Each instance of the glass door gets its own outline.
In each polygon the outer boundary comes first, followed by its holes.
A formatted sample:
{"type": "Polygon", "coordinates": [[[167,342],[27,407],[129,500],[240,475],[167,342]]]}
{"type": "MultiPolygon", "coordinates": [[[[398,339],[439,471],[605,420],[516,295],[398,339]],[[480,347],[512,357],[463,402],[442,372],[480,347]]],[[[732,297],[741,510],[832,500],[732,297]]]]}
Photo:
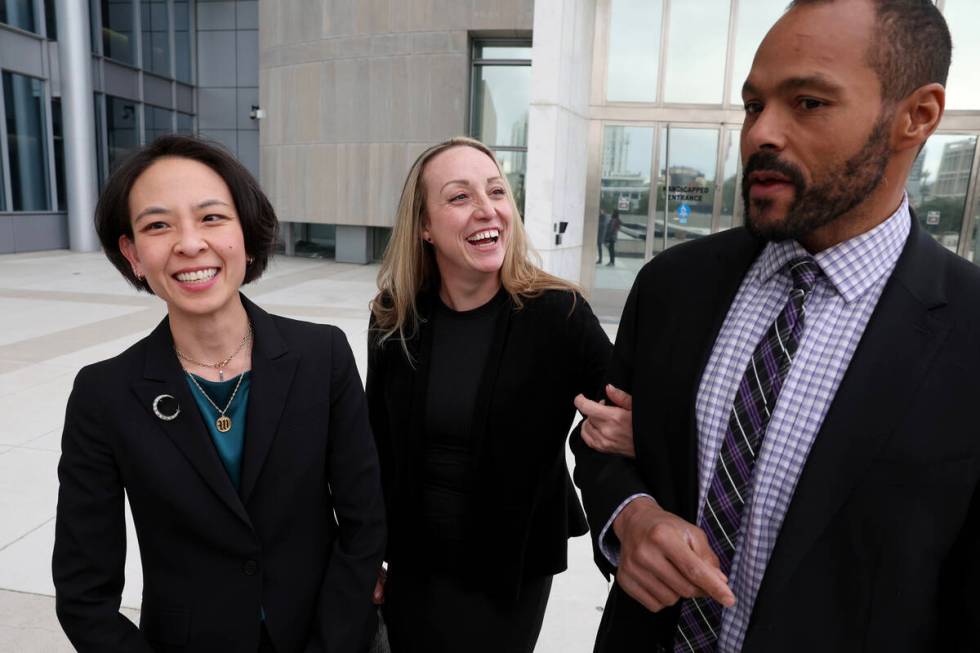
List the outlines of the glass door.
{"type": "Polygon", "coordinates": [[[737,129],[668,124],[648,125],[605,125],[603,131],[599,208],[594,248],[593,305],[603,317],[617,317],[638,271],[650,258],[674,245],[734,226],[739,222],[737,185],[739,174],[737,129]]]}

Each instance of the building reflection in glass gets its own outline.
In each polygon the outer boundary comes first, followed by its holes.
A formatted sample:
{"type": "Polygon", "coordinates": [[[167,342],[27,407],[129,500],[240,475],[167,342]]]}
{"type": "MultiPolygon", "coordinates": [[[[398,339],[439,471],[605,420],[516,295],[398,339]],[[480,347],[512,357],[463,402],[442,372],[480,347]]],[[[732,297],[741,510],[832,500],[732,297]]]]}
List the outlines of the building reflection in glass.
{"type": "Polygon", "coordinates": [[[935,134],[927,142],[915,161],[907,182],[910,203],[923,227],[944,246],[953,252],[957,251],[964,215],[972,165],[977,139],[977,135],[935,134]]]}

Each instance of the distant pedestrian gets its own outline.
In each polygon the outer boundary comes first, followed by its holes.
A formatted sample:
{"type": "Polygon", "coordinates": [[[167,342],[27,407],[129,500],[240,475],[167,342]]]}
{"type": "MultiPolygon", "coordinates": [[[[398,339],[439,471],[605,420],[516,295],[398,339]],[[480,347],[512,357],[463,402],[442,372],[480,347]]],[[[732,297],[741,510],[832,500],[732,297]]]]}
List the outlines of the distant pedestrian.
{"type": "Polygon", "coordinates": [[[607,266],[614,266],[616,253],[615,251],[616,243],[621,225],[619,210],[616,208],[613,212],[605,231],[605,240],[609,255],[609,261],[607,266]]]}
{"type": "Polygon", "coordinates": [[[598,220],[597,237],[597,251],[598,257],[596,263],[597,265],[601,265],[603,261],[603,246],[605,243],[605,239],[606,233],[610,220],[609,214],[603,211],[600,211],[598,220]]]}

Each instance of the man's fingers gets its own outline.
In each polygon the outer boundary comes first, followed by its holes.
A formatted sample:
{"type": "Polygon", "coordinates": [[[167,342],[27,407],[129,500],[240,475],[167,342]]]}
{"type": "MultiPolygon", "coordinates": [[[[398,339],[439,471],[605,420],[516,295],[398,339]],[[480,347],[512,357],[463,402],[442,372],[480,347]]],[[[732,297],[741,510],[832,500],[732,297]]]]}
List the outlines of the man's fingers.
{"type": "Polygon", "coordinates": [[[622,411],[618,407],[605,405],[604,401],[596,402],[589,399],[580,393],[575,398],[573,403],[578,410],[588,419],[595,421],[601,422],[614,419],[617,414],[622,411]]]}
{"type": "Polygon", "coordinates": [[[606,408],[599,403],[589,399],[582,394],[579,394],[575,397],[573,402],[577,410],[579,410],[587,419],[597,415],[606,408]]]}
{"type": "Polygon", "coordinates": [[[585,420],[582,424],[581,435],[584,442],[591,448],[596,450],[600,450],[601,444],[599,431],[595,427],[590,420],[585,420]]]}
{"type": "Polygon", "coordinates": [[[616,583],[630,596],[652,612],[657,612],[665,607],[644,585],[639,582],[636,576],[621,569],[616,575],[616,583]]]}
{"type": "Polygon", "coordinates": [[[632,409],[632,395],[610,384],[606,384],[606,395],[615,405],[626,410],[631,411],[632,409]]]}
{"type": "Polygon", "coordinates": [[[723,573],[718,568],[697,555],[689,546],[686,551],[678,551],[669,556],[674,564],[690,583],[701,589],[706,594],[728,608],[735,605],[735,597],[728,586],[723,573]]]}

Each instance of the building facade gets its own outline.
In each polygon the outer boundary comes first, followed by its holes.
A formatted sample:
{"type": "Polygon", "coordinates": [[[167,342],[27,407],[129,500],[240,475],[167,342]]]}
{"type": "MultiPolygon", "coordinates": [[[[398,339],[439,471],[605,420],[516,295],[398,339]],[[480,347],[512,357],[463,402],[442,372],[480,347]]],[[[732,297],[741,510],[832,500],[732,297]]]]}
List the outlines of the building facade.
{"type": "MultiPolygon", "coordinates": [[[[757,46],[788,0],[90,0],[85,9],[90,43],[83,48],[58,33],[61,12],[87,3],[76,0],[0,0],[0,62],[4,91],[0,123],[0,251],[74,246],[71,227],[90,222],[90,208],[70,209],[78,162],[65,182],[65,158],[85,162],[67,133],[84,97],[90,97],[94,187],[123,153],[165,131],[194,131],[225,144],[259,175],[284,224],[283,247],[287,253],[361,263],[379,259],[390,232],[401,185],[412,161],[426,146],[458,134],[473,135],[493,146],[514,189],[528,232],[547,269],[583,284],[599,314],[615,320],[640,265],[677,243],[741,224],[739,138],[743,115],[739,92],[757,46]],[[91,61],[91,87],[79,86],[63,62],[91,61]],[[607,227],[614,212],[621,226],[614,235],[607,227]]],[[[980,214],[980,86],[970,64],[980,60],[980,4],[972,0],[936,0],[952,30],[954,50],[945,118],[915,163],[906,185],[923,227],[948,249],[977,261],[980,214]]]]}

